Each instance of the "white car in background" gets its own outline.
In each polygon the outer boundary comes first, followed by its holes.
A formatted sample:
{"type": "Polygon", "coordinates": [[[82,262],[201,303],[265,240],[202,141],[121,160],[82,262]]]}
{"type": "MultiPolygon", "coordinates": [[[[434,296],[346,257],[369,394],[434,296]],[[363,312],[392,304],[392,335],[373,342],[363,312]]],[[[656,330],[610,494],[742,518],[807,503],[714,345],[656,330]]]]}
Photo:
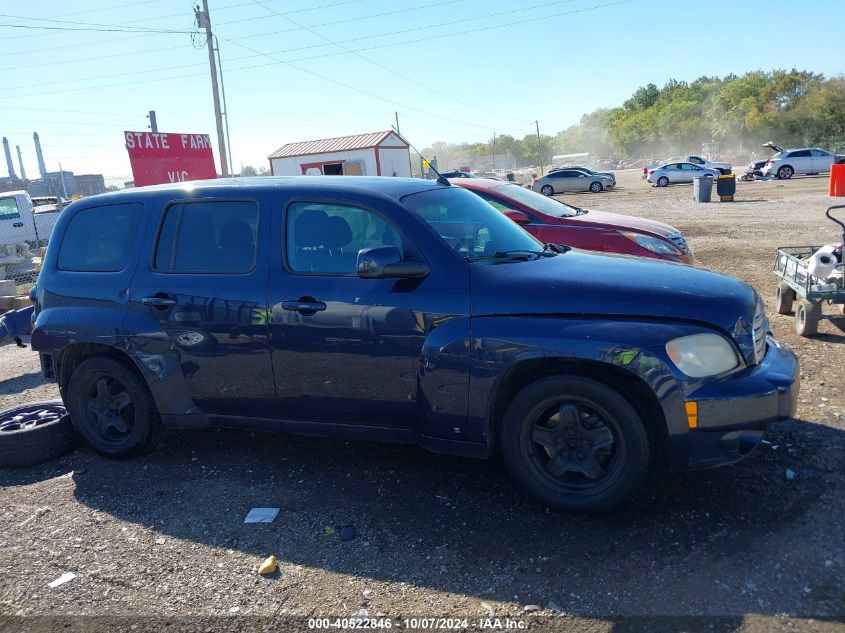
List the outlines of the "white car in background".
{"type": "Polygon", "coordinates": [[[670,184],[689,183],[693,183],[693,178],[708,175],[716,179],[722,174],[719,170],[702,167],[689,162],[676,162],[665,164],[647,171],[647,181],[660,187],[665,187],[670,184]]]}
{"type": "Polygon", "coordinates": [[[781,151],[770,158],[762,170],[764,175],[775,176],[780,179],[788,179],[797,174],[816,174],[830,171],[835,159],[834,154],[819,148],[802,148],[781,151]]]}

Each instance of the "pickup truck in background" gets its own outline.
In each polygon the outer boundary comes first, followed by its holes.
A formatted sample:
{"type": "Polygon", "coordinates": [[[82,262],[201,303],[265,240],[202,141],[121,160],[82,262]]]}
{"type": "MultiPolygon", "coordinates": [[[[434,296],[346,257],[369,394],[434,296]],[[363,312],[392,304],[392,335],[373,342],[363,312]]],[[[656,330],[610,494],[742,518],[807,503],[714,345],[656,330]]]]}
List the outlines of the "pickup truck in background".
{"type": "Polygon", "coordinates": [[[61,205],[58,200],[56,204],[34,207],[32,199],[26,191],[0,192],[0,279],[14,279],[23,274],[34,272],[35,264],[32,257],[37,254],[37,249],[48,242],[52,230],[61,211],[61,205]]]}

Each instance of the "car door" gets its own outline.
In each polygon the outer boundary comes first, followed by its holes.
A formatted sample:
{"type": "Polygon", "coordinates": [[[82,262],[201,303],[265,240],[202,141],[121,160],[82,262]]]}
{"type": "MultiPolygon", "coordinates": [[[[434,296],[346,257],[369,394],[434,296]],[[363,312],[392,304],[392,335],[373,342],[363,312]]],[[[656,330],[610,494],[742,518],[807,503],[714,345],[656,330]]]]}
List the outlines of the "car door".
{"type": "MultiPolygon", "coordinates": [[[[459,313],[468,314],[469,302],[467,271],[451,270],[441,257],[431,263],[431,274],[420,279],[358,278],[355,265],[359,249],[396,246],[405,260],[424,261],[422,253],[406,230],[390,216],[399,204],[377,199],[363,202],[331,200],[316,190],[313,196],[277,201],[278,225],[273,231],[275,243],[269,285],[271,350],[278,400],[277,417],[338,430],[338,425],[388,429],[412,429],[426,410],[418,394],[420,357],[427,332],[440,318],[434,314],[445,305],[454,305],[459,313]]],[[[459,375],[455,383],[442,389],[456,391],[465,415],[467,376],[459,375]]]]}
{"type": "Polygon", "coordinates": [[[664,175],[668,178],[670,183],[676,184],[677,183],[684,182],[683,177],[684,177],[680,169],[680,165],[677,163],[671,163],[663,167],[664,175]]]}
{"type": "Polygon", "coordinates": [[[783,162],[791,166],[796,174],[806,174],[812,172],[812,158],[810,150],[797,150],[790,153],[788,158],[783,162]]]}
{"type": "Polygon", "coordinates": [[[266,193],[245,197],[234,189],[227,195],[218,194],[213,198],[187,198],[168,201],[157,214],[158,226],[147,252],[148,258],[140,263],[133,280],[129,305],[137,324],[131,328],[139,333],[136,342],[141,355],[151,354],[174,359],[179,366],[167,369],[181,374],[189,396],[198,411],[212,416],[269,416],[275,408],[275,392],[268,342],[266,285],[267,281],[267,208],[271,194],[266,193]],[[146,330],[140,328],[151,321],[157,325],[146,330]]]}
{"type": "Polygon", "coordinates": [[[834,161],[834,157],[831,153],[818,149],[812,149],[811,151],[812,173],[820,173],[829,172],[834,161]]]}

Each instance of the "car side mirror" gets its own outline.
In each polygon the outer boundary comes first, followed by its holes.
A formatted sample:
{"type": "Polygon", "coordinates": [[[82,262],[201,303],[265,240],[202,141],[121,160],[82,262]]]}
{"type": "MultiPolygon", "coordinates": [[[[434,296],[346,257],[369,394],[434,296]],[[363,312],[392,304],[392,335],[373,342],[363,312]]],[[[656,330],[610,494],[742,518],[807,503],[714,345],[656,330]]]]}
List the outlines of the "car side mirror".
{"type": "Polygon", "coordinates": [[[530,224],[530,217],[526,214],[518,210],[504,210],[503,214],[518,225],[525,225],[530,224]]]}
{"type": "Polygon", "coordinates": [[[386,278],[422,278],[429,274],[430,268],[427,262],[403,260],[399,248],[395,246],[375,247],[358,251],[356,269],[358,277],[371,279],[386,278]]]}

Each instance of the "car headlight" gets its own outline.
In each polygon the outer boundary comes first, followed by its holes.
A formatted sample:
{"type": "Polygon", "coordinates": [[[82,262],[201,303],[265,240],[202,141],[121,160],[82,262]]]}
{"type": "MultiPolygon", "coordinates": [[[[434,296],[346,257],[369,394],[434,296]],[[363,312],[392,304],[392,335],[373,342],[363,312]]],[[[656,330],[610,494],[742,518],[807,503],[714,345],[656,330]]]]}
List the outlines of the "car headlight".
{"type": "Polygon", "coordinates": [[[658,254],[681,255],[682,251],[669,241],[653,236],[640,233],[623,231],[622,234],[627,238],[633,241],[641,247],[658,254]]]}
{"type": "Polygon", "coordinates": [[[741,363],[734,346],[724,337],[710,332],[681,337],[670,341],[665,346],[668,356],[678,369],[688,376],[695,378],[718,375],[736,368],[741,363]]]}

